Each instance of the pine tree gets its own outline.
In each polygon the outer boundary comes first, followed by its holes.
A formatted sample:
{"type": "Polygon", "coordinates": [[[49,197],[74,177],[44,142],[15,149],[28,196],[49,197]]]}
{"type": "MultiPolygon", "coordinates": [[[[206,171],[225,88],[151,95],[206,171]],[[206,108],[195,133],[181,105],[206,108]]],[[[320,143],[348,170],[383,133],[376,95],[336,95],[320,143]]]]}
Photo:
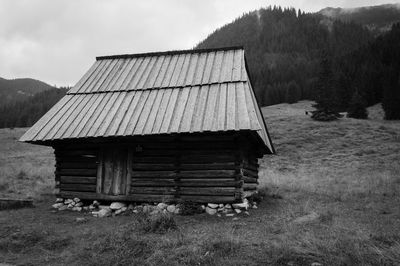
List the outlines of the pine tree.
{"type": "Polygon", "coordinates": [[[342,116],[334,110],[337,105],[335,101],[334,80],[332,69],[332,65],[330,55],[325,51],[322,57],[320,66],[321,68],[319,75],[315,98],[316,102],[314,106],[317,110],[313,112],[311,117],[315,120],[320,121],[330,121],[335,120],[342,116]]]}
{"type": "Polygon", "coordinates": [[[329,111],[333,109],[332,99],[333,85],[333,78],[331,58],[326,51],[323,56],[320,63],[320,67],[321,67],[318,79],[318,83],[315,97],[316,103],[315,107],[319,110],[324,111],[329,111]]]}
{"type": "Polygon", "coordinates": [[[349,117],[359,119],[367,119],[368,117],[368,113],[366,109],[367,104],[366,100],[362,97],[360,93],[356,90],[353,95],[349,105],[347,117],[349,117]]]}

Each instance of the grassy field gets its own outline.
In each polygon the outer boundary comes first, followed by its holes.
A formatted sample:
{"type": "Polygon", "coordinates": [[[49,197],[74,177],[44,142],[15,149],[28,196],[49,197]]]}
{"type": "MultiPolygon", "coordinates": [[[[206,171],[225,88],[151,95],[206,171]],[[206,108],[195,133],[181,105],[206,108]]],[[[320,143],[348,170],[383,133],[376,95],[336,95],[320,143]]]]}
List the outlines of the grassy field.
{"type": "Polygon", "coordinates": [[[51,149],[15,142],[25,129],[0,129],[0,196],[34,198],[36,207],[31,209],[0,211],[0,262],[21,265],[310,265],[316,262],[326,265],[400,265],[400,121],[394,122],[383,121],[378,107],[371,108],[371,119],[364,121],[344,118],[338,121],[329,123],[312,121],[303,111],[311,109],[309,101],[291,105],[285,104],[262,108],[278,155],[264,157],[261,162],[260,185],[267,196],[257,209],[251,209],[250,216],[234,221],[230,218],[201,215],[175,217],[177,229],[162,233],[143,231],[143,222],[134,215],[100,219],[79,213],[51,211],[53,178],[54,162],[51,149]],[[88,220],[83,223],[74,222],[76,217],[84,217],[88,220]],[[308,215],[318,217],[307,221],[299,221],[308,215]]]}

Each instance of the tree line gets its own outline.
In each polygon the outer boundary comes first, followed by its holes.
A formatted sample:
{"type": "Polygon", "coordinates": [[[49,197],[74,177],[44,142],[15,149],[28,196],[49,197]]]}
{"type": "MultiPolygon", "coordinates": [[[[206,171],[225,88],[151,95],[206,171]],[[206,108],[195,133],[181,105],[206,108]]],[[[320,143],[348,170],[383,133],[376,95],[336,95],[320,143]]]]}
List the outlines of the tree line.
{"type": "Polygon", "coordinates": [[[400,22],[393,25],[390,31],[378,37],[374,40],[352,52],[340,57],[336,57],[328,51],[325,52],[320,61],[319,83],[317,87],[315,98],[317,101],[317,107],[321,107],[329,109],[333,111],[349,111],[349,116],[357,118],[367,118],[365,107],[381,102],[384,110],[386,119],[400,119],[400,22]]]}
{"type": "Polygon", "coordinates": [[[337,21],[330,22],[323,19],[322,15],[311,13],[307,13],[291,8],[269,7],[245,14],[241,17],[217,30],[196,46],[199,48],[211,48],[227,46],[243,45],[245,49],[250,72],[258,101],[263,106],[312,98],[317,84],[320,67],[320,58],[324,49],[328,49],[334,57],[338,57],[357,49],[374,38],[368,30],[357,24],[337,21]]]}
{"type": "Polygon", "coordinates": [[[64,96],[69,88],[62,87],[60,88],[53,88],[37,93],[22,100],[17,100],[4,104],[0,106],[0,128],[26,127],[32,125],[41,117],[57,102],[64,96]]]}
{"type": "Polygon", "coordinates": [[[213,48],[217,47],[243,45],[246,51],[246,56],[257,99],[262,106],[272,105],[285,102],[293,103],[303,99],[317,100],[318,104],[327,106],[333,111],[346,111],[352,106],[368,106],[382,101],[387,120],[398,117],[396,106],[400,106],[398,98],[400,50],[399,29],[398,24],[393,26],[391,31],[376,38],[369,30],[361,25],[351,22],[333,21],[324,19],[321,14],[307,13],[291,8],[283,8],[274,6],[245,14],[234,21],[218,29],[197,45],[197,48],[213,48]]]}

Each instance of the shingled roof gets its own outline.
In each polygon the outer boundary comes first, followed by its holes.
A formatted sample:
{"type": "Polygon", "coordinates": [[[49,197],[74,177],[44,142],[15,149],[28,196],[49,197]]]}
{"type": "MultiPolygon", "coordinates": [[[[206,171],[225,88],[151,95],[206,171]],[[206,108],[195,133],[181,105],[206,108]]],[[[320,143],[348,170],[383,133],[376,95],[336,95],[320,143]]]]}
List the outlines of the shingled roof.
{"type": "Polygon", "coordinates": [[[256,131],[264,144],[272,154],[273,148],[263,118],[253,92],[247,71],[243,47],[232,48],[178,51],[97,57],[92,67],[67,94],[21,137],[21,141],[39,143],[70,139],[180,133],[235,131],[247,130],[256,131]]]}

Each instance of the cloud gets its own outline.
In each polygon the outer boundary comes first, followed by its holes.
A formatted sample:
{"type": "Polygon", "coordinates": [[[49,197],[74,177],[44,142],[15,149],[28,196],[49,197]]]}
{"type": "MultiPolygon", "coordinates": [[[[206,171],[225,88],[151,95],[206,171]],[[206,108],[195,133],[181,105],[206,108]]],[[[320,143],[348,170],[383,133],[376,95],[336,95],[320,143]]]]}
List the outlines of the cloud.
{"type": "Polygon", "coordinates": [[[217,28],[229,22],[246,12],[270,5],[292,6],[310,11],[314,11],[329,5],[349,6],[355,3],[361,5],[377,3],[381,1],[319,1],[303,0],[299,1],[289,0],[272,1],[260,0],[151,0],[134,1],[128,0],[85,0],[79,1],[55,0],[1,0],[0,5],[0,76],[8,78],[25,77],[37,78],[51,84],[64,85],[74,85],[95,60],[95,56],[112,54],[133,53],[179,49],[190,49],[217,28]]]}

